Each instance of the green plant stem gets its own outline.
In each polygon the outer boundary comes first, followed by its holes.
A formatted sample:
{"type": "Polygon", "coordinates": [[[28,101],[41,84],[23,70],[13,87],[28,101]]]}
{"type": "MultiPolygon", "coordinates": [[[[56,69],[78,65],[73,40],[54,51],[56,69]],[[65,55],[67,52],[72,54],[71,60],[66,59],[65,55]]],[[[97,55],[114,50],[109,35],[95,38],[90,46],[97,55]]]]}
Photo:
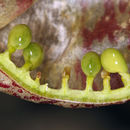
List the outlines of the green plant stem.
{"type": "Polygon", "coordinates": [[[106,76],[103,81],[103,88],[104,86],[103,91],[105,92],[109,92],[111,90],[110,83],[110,76],[106,76]]]}
{"type": "Polygon", "coordinates": [[[69,78],[69,75],[65,75],[62,79],[62,85],[61,90],[65,96],[65,94],[66,94],[69,88],[68,82],[69,78]]]}
{"type": "Polygon", "coordinates": [[[87,76],[86,83],[86,88],[85,89],[86,93],[91,92],[94,90],[92,89],[94,77],[90,76],[87,76]]]}

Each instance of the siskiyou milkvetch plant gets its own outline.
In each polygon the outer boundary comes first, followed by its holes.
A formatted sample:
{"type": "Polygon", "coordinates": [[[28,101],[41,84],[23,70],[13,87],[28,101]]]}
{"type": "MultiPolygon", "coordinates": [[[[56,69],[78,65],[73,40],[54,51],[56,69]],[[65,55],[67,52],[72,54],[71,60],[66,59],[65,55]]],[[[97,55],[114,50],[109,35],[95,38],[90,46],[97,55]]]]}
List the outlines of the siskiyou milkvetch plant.
{"type": "Polygon", "coordinates": [[[50,88],[48,83],[40,84],[40,80],[41,76],[39,71],[37,74],[35,79],[32,79],[30,75],[30,71],[35,69],[43,62],[45,53],[41,46],[37,43],[32,41],[32,36],[30,28],[24,24],[19,24],[12,28],[10,32],[8,37],[8,41],[7,50],[0,54],[0,68],[1,72],[9,78],[13,88],[9,88],[12,87],[2,83],[3,89],[8,89],[7,93],[9,93],[27,100],[39,103],[43,103],[47,102],[48,103],[60,105],[64,104],[64,106],[69,106],[74,107],[72,106],[78,105],[75,107],[81,107],[85,106],[87,107],[104,105],[121,102],[125,101],[130,99],[130,75],[128,72],[128,68],[125,60],[122,54],[116,49],[112,48],[108,48],[103,51],[101,55],[99,55],[95,52],[91,51],[85,54],[80,62],[81,64],[82,71],[86,76],[86,88],[82,90],[78,90],[70,88],[69,84],[70,74],[70,68],[65,67],[62,76],[61,84],[61,88],[56,89],[50,88]],[[11,60],[11,55],[17,50],[23,50],[23,55],[25,63],[22,67],[17,67],[11,60]],[[110,73],[118,73],[121,77],[121,79],[124,85],[123,87],[112,90],[111,88],[110,79],[111,81],[110,73]],[[98,73],[101,73],[103,79],[103,86],[102,90],[98,91],[93,91],[93,82],[98,73]],[[101,68],[103,68],[102,73],[101,68]],[[76,104],[82,104],[81,105],[76,104]]]}

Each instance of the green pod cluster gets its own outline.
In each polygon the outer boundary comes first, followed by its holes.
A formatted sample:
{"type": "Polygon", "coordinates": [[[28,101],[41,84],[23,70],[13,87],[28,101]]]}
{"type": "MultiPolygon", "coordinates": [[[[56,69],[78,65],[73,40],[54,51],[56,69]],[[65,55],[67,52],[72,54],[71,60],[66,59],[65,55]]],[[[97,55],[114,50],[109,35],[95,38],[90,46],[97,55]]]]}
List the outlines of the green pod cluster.
{"type": "MultiPolygon", "coordinates": [[[[87,92],[91,92],[93,91],[92,87],[93,81],[98,72],[100,71],[101,67],[102,66],[105,71],[109,72],[107,76],[103,77],[104,80],[103,81],[104,90],[102,91],[106,91],[109,92],[111,88],[110,83],[109,85],[110,79],[109,73],[119,73],[120,75],[125,74],[127,75],[128,71],[128,68],[124,58],[122,54],[117,50],[113,48],[109,48],[105,50],[104,50],[102,54],[101,55],[101,59],[99,55],[94,52],[89,52],[83,56],[82,60],[81,61],[81,66],[82,70],[85,74],[87,76],[86,83],[86,88],[85,90],[87,94],[87,92]]],[[[125,80],[124,82],[124,76],[123,78],[123,83],[127,85],[125,80]]],[[[129,80],[128,81],[129,83],[129,80]]]]}
{"type": "Polygon", "coordinates": [[[26,70],[30,70],[34,69],[40,65],[43,59],[44,55],[44,54],[42,49],[38,43],[35,43],[31,42],[32,36],[30,28],[27,25],[23,24],[19,24],[12,28],[12,29],[9,34],[8,41],[8,50],[10,55],[18,49],[23,49],[23,54],[25,62],[25,65],[22,67],[25,68],[26,70]]]}
{"type": "Polygon", "coordinates": [[[114,73],[128,73],[128,68],[125,60],[122,54],[116,49],[112,48],[107,48],[109,49],[104,50],[102,54],[101,53],[101,58],[94,52],[89,52],[83,56],[85,57],[82,58],[81,65],[82,69],[84,73],[88,76],[93,76],[93,77],[100,71],[101,67],[102,66],[107,72],[114,73]]]}

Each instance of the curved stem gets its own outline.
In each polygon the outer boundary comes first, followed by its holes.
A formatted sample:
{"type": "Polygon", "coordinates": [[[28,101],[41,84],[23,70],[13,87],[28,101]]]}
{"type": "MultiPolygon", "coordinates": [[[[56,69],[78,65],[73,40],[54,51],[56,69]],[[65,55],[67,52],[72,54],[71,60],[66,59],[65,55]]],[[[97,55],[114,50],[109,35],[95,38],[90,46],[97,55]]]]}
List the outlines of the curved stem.
{"type": "Polygon", "coordinates": [[[21,86],[22,87],[28,91],[44,98],[58,99],[63,100],[75,101],[83,103],[83,102],[90,103],[98,103],[98,104],[115,102],[124,101],[130,99],[130,74],[126,73],[120,73],[121,76],[124,83],[125,87],[114,90],[110,90],[110,92],[107,92],[108,89],[109,91],[110,86],[108,84],[110,80],[109,77],[105,77],[103,83],[104,81],[104,91],[93,91],[92,88],[94,77],[87,77],[87,81],[86,89],[84,90],[77,90],[69,89],[68,84],[69,79],[69,75],[67,74],[63,76],[62,81],[62,87],[59,91],[59,89],[53,89],[48,87],[48,84],[41,85],[39,86],[30,76],[29,71],[25,71],[24,67],[22,71],[21,68],[17,68],[13,62],[9,59],[9,52],[5,52],[5,53],[0,54],[0,69],[1,69],[5,72],[14,80],[18,82],[21,86]],[[106,92],[104,92],[105,90],[106,92]]]}
{"type": "Polygon", "coordinates": [[[130,74],[126,73],[119,73],[121,76],[122,81],[124,84],[125,85],[123,86],[130,87],[130,74]]]}
{"type": "Polygon", "coordinates": [[[7,50],[9,53],[9,58],[11,58],[12,53],[13,53],[17,50],[14,48],[10,48],[7,50]]]}
{"type": "Polygon", "coordinates": [[[23,69],[27,71],[29,71],[31,64],[27,62],[22,66],[22,70],[23,69]]]}

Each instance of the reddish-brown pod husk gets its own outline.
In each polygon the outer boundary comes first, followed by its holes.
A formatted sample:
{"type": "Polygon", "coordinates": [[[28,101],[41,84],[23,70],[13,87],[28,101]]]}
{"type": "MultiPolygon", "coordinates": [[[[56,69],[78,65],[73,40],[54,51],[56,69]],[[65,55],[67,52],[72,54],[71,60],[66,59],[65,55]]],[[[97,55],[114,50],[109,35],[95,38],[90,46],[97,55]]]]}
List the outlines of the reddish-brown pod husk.
{"type": "Polygon", "coordinates": [[[0,28],[4,27],[6,25],[18,16],[25,12],[34,2],[36,0],[0,0],[0,28]]]}
{"type": "MultiPolygon", "coordinates": [[[[86,80],[87,76],[83,72],[81,66],[81,59],[87,52],[92,51],[97,52],[100,56],[105,48],[115,48],[119,50],[122,54],[126,61],[128,68],[129,73],[130,71],[130,6],[130,0],[72,0],[74,1],[58,0],[51,1],[45,0],[39,0],[26,12],[22,16],[16,17],[21,14],[29,8],[35,0],[24,0],[22,1],[18,0],[6,1],[2,0],[0,3],[0,10],[7,13],[0,13],[0,28],[2,28],[0,31],[0,51],[4,51],[6,48],[7,39],[9,30],[15,25],[23,23],[28,25],[32,31],[32,37],[33,41],[39,42],[43,48],[45,52],[45,58],[43,62],[37,70],[31,71],[31,76],[34,78],[37,72],[41,72],[41,84],[47,83],[50,88],[58,89],[61,88],[62,80],[62,76],[65,68],[69,68],[69,79],[68,83],[70,88],[73,89],[84,90],[86,86],[86,80]],[[15,18],[17,19],[4,28],[3,27],[7,24],[15,18]]],[[[103,106],[105,105],[122,103],[130,99],[126,99],[119,101],[108,102],[100,103],[82,102],[48,98],[40,96],[29,91],[22,86],[16,81],[1,69],[0,70],[0,91],[19,97],[23,99],[37,103],[48,103],[66,107],[78,108],[79,107],[86,107],[103,106]]],[[[110,76],[111,80],[110,79],[111,89],[114,90],[125,86],[121,80],[121,76],[117,73],[111,73],[105,72],[110,76]]],[[[103,67],[94,79],[93,88],[95,91],[99,91],[103,89],[103,81],[101,73],[104,72],[103,67]]],[[[18,52],[14,53],[12,57],[12,61],[18,66],[22,66],[24,62],[23,59],[22,52],[18,52]]]]}

